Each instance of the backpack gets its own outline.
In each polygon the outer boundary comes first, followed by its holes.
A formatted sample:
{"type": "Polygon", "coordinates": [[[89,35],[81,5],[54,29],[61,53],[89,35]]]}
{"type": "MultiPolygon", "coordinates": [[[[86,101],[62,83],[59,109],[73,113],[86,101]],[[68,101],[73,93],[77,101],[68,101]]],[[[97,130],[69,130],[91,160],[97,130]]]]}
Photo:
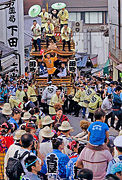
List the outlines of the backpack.
{"type": "Polygon", "coordinates": [[[23,155],[18,158],[17,159],[18,152],[19,151],[18,149],[15,153],[14,157],[10,157],[8,160],[7,166],[6,169],[6,173],[9,179],[10,180],[20,180],[20,177],[22,173],[24,173],[23,167],[21,163],[21,160],[28,154],[29,154],[31,153],[27,151],[22,154],[23,155]]]}

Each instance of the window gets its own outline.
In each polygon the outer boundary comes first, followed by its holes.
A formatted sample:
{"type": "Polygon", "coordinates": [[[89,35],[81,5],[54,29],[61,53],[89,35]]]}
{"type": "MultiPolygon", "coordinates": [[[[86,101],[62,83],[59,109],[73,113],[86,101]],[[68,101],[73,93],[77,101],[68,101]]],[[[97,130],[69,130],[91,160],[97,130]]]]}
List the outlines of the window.
{"type": "Polygon", "coordinates": [[[85,23],[88,24],[97,24],[102,23],[102,12],[85,12],[85,23]]]}
{"type": "Polygon", "coordinates": [[[80,21],[81,19],[81,13],[79,12],[74,12],[72,13],[73,12],[69,13],[69,21],[80,21]]]}

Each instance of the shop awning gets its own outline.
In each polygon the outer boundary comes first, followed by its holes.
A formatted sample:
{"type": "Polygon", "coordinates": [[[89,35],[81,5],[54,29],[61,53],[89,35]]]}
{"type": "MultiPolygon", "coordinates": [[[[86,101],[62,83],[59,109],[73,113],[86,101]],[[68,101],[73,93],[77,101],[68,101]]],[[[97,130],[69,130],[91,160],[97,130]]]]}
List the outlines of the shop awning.
{"type": "Polygon", "coordinates": [[[122,72],[122,64],[120,64],[115,67],[115,68],[120,71],[122,72]]]}

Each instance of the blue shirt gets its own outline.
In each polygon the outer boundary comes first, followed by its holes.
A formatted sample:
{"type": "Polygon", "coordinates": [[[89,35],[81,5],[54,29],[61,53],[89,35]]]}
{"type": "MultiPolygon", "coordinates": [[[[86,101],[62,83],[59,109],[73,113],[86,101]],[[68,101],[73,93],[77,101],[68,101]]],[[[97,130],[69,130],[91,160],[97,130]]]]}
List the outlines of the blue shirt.
{"type": "Polygon", "coordinates": [[[47,160],[47,157],[51,154],[55,154],[57,156],[58,160],[58,173],[60,174],[58,174],[60,178],[66,178],[66,166],[69,160],[70,160],[68,156],[67,155],[62,153],[60,150],[56,149],[54,149],[53,152],[48,154],[46,158],[47,160]]]}
{"type": "Polygon", "coordinates": [[[22,180],[40,180],[40,178],[35,174],[31,172],[27,172],[25,176],[23,176],[22,180]]]}
{"type": "Polygon", "coordinates": [[[121,91],[120,96],[121,102],[122,100],[122,93],[121,91]]]}
{"type": "MultiPolygon", "coordinates": [[[[66,176],[69,177],[70,180],[74,180],[75,174],[74,169],[76,162],[78,158],[79,157],[74,157],[76,158],[71,158],[67,165],[66,172],[66,176]]],[[[78,177],[77,176],[77,178],[78,178],[78,177]]]]}
{"type": "Polygon", "coordinates": [[[9,119],[10,124],[11,123],[17,124],[16,125],[18,129],[19,127],[19,126],[15,119],[12,117],[9,119]]]}
{"type": "Polygon", "coordinates": [[[104,143],[106,135],[106,131],[108,131],[109,130],[108,125],[100,121],[97,121],[93,123],[89,126],[88,130],[90,133],[90,138],[89,142],[94,145],[102,145],[104,143]]]}
{"type": "Polygon", "coordinates": [[[116,158],[110,161],[108,165],[107,172],[107,174],[110,174],[111,173],[111,169],[114,163],[116,163],[121,162],[122,164],[122,155],[118,156],[118,158],[116,158]]]}

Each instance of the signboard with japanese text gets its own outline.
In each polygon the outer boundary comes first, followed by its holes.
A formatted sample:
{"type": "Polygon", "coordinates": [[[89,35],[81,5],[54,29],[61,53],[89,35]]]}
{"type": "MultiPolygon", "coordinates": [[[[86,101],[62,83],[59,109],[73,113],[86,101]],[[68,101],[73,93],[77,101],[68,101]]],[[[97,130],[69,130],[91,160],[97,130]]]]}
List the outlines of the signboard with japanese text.
{"type": "Polygon", "coordinates": [[[19,32],[18,25],[18,8],[17,3],[18,3],[17,1],[19,0],[12,0],[11,6],[8,8],[7,9],[7,41],[8,47],[13,48],[15,49],[13,50],[18,50],[18,40],[19,34],[18,30],[19,32]]]}

